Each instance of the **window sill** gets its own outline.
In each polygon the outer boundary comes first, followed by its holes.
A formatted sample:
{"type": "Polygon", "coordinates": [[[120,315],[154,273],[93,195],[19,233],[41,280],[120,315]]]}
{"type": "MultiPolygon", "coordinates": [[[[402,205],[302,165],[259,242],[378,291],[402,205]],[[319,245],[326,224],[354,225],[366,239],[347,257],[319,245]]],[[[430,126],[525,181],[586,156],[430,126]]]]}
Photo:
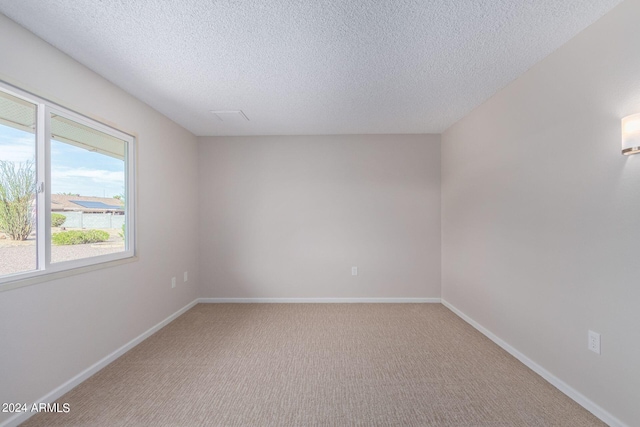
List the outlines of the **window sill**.
{"type": "Polygon", "coordinates": [[[6,291],[50,281],[94,271],[126,264],[138,261],[139,257],[135,255],[124,258],[108,261],[80,267],[67,269],[55,272],[44,273],[29,277],[20,278],[0,284],[0,292],[6,291]]]}

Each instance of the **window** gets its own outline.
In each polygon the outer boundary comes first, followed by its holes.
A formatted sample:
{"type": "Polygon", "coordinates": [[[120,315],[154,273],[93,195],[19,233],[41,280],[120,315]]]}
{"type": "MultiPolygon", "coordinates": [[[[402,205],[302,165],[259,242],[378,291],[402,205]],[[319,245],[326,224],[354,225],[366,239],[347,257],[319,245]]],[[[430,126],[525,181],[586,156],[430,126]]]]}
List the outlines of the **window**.
{"type": "Polygon", "coordinates": [[[134,137],[0,82],[0,289],[17,280],[128,258],[134,256],[134,137]]]}

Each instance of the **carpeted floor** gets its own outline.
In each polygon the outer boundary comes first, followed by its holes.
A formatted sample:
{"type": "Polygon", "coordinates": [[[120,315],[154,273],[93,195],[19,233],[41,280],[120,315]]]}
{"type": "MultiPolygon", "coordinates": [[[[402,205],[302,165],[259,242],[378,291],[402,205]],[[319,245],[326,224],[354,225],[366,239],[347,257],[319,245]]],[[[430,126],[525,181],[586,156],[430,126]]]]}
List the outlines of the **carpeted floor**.
{"type": "Polygon", "coordinates": [[[70,404],[71,413],[40,413],[28,420],[24,426],[352,426],[603,426],[599,420],[439,304],[199,304],[138,346],[57,401],[70,404]]]}

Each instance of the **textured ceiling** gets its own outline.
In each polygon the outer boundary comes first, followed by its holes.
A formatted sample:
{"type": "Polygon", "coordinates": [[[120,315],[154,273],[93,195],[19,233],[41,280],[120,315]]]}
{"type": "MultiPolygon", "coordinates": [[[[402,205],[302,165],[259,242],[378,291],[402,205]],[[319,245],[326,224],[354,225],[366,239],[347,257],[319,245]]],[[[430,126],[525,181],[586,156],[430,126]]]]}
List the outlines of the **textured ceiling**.
{"type": "Polygon", "coordinates": [[[297,0],[247,1],[219,0],[0,0],[0,11],[61,50],[198,135],[339,134],[364,133],[440,133],[620,2],[616,0],[297,0]],[[222,121],[209,110],[242,110],[250,120],[222,121]]]}

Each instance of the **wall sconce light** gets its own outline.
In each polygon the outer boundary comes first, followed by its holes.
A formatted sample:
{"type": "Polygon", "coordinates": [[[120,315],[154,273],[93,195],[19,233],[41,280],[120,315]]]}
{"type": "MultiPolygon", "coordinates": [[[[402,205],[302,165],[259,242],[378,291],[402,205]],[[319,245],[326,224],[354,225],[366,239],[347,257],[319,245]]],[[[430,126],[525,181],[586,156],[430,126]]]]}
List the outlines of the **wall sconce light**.
{"type": "Polygon", "coordinates": [[[636,154],[640,153],[640,113],[638,114],[630,115],[622,119],[622,155],[628,155],[636,154]]]}

